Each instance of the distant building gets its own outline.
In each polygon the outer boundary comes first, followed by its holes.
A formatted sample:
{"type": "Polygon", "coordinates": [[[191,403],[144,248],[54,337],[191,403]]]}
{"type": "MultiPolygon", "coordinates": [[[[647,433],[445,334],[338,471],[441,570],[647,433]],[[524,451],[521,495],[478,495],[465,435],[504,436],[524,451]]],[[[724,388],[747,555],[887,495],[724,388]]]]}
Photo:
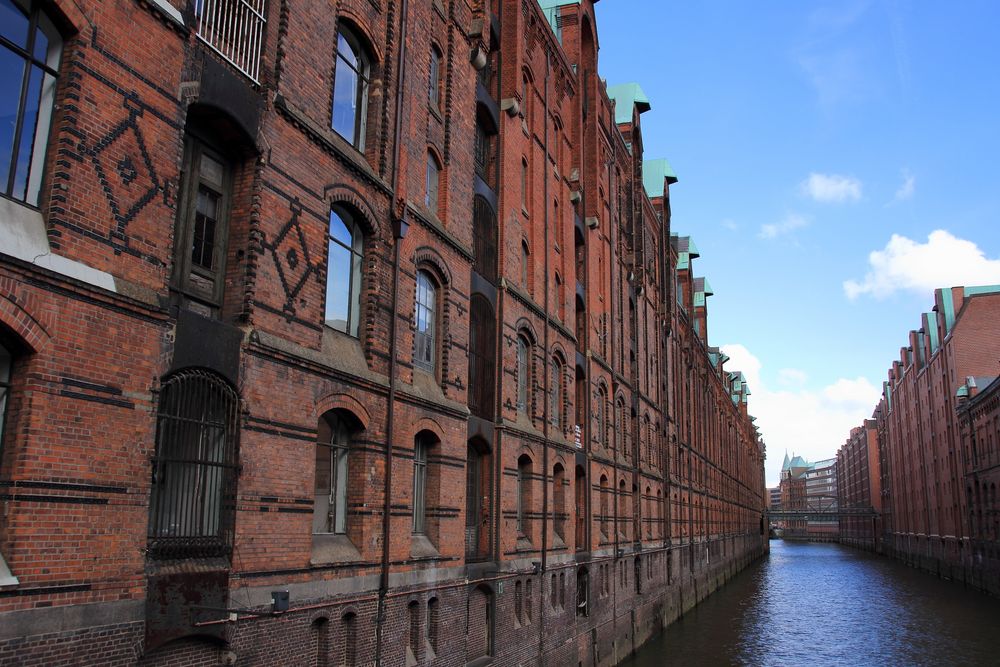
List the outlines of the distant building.
{"type": "Polygon", "coordinates": [[[781,507],[781,492],[780,487],[772,487],[768,488],[769,509],[777,509],[781,507]]]}
{"type": "Polygon", "coordinates": [[[1000,423],[1000,377],[969,377],[958,391],[957,409],[961,442],[961,452],[964,458],[964,477],[970,545],[969,556],[972,578],[983,582],[983,587],[995,592],[1000,590],[1000,503],[996,489],[1000,481],[1000,433],[997,428],[1000,423]]]}
{"type": "MultiPolygon", "coordinates": [[[[837,452],[837,491],[839,508],[846,511],[874,509],[875,513],[882,511],[881,482],[879,470],[878,433],[875,420],[865,420],[863,426],[852,429],[849,439],[837,452]]],[[[871,551],[879,551],[879,538],[881,531],[881,521],[877,517],[844,515],[839,518],[840,542],[871,551]]]]}
{"type": "MultiPolygon", "coordinates": [[[[781,480],[779,484],[782,510],[810,509],[835,511],[837,507],[837,489],[836,458],[826,459],[812,464],[799,455],[789,459],[786,453],[781,473],[781,480]]],[[[782,526],[785,530],[784,537],[823,540],[835,539],[839,533],[838,522],[835,518],[818,520],[793,519],[784,521],[782,526]]]]}

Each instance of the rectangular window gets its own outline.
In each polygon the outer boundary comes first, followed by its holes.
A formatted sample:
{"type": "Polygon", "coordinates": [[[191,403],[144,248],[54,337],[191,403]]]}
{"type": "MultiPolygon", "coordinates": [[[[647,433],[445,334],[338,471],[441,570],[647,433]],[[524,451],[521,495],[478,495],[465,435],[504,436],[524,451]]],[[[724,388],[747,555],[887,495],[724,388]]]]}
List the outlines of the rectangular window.
{"type": "Polygon", "coordinates": [[[231,185],[231,168],[221,157],[202,143],[189,135],[186,148],[186,161],[179,202],[175,246],[174,286],[181,293],[187,304],[204,316],[217,316],[222,305],[227,241],[227,223],[231,185]]]}

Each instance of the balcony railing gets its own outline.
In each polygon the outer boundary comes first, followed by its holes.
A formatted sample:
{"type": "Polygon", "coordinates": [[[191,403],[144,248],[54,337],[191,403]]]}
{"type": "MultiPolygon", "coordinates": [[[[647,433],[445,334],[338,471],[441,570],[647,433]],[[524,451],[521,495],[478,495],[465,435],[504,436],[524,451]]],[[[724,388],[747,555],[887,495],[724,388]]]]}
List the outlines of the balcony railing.
{"type": "Polygon", "coordinates": [[[264,11],[265,7],[265,0],[196,0],[195,5],[198,37],[221,55],[255,83],[259,83],[259,75],[264,26],[266,22],[264,11]]]}

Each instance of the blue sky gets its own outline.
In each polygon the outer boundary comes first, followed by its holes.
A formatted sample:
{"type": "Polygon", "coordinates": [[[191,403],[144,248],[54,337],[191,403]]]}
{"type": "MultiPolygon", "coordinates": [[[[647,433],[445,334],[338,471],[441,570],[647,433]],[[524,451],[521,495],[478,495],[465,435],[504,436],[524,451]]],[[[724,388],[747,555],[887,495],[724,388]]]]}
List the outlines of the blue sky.
{"type": "Polygon", "coordinates": [[[889,365],[932,304],[934,286],[1000,283],[1000,38],[1000,2],[859,2],[683,3],[658,0],[603,0],[597,4],[601,75],[611,84],[638,81],[653,105],[642,118],[646,158],[668,157],[680,180],[671,190],[674,231],[693,236],[703,256],[695,261],[696,274],[707,276],[716,293],[709,301],[709,337],[733,358],[726,367],[745,371],[751,382],[751,406],[768,446],[767,483],[774,485],[785,449],[815,460],[833,456],[852,427],[871,414],[889,365]]]}

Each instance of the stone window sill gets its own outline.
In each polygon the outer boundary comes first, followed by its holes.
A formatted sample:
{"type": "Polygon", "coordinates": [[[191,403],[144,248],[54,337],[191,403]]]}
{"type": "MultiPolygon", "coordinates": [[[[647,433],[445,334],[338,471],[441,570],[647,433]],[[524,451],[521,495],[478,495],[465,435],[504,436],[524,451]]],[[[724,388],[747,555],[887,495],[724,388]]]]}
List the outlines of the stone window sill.
{"type": "Polygon", "coordinates": [[[311,557],[310,564],[315,565],[325,565],[329,564],[354,562],[362,560],[360,553],[347,535],[333,534],[313,534],[311,557]]]}

